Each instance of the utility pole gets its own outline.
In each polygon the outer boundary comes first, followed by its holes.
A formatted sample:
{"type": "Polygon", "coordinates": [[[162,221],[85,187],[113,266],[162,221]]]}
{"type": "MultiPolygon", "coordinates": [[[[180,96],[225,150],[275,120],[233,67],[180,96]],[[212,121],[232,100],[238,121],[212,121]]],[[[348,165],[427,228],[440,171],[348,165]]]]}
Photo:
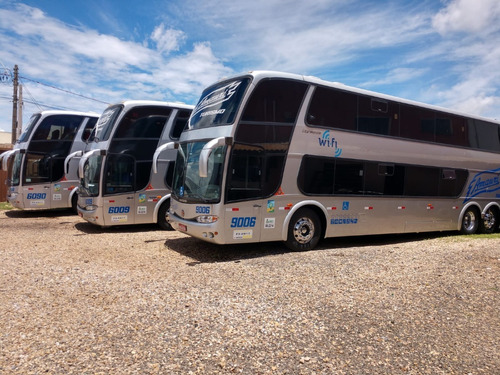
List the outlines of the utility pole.
{"type": "Polygon", "coordinates": [[[19,139],[22,131],[23,117],[23,104],[24,106],[23,99],[23,85],[19,83],[19,97],[18,106],[17,123],[16,136],[16,140],[19,139]]]}
{"type": "Polygon", "coordinates": [[[18,96],[18,65],[15,65],[14,69],[13,86],[13,107],[12,120],[12,124],[11,143],[14,145],[17,139],[17,126],[18,96]]]}

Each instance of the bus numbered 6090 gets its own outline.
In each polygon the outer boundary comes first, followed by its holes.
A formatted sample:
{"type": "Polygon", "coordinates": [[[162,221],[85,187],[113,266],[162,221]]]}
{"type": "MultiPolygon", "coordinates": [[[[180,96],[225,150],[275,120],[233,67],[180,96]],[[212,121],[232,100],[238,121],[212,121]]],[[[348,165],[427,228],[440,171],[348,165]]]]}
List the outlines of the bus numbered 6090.
{"type": "Polygon", "coordinates": [[[500,123],[483,118],[325,81],[316,78],[277,72],[256,71],[219,82],[205,89],[189,120],[188,126],[175,146],[178,150],[173,180],[169,220],[174,229],[204,240],[219,244],[283,240],[293,251],[313,249],[322,238],[329,237],[413,232],[458,230],[470,234],[478,231],[489,233],[498,230],[500,217],[500,123]]]}
{"type": "Polygon", "coordinates": [[[193,107],[186,104],[138,100],[129,100],[108,107],[100,117],[96,127],[95,136],[89,151],[82,156],[79,165],[80,184],[79,189],[78,212],[81,217],[89,222],[103,227],[120,225],[157,223],[162,229],[171,229],[166,218],[170,202],[169,178],[172,176],[176,150],[166,150],[162,151],[161,147],[164,143],[178,140],[180,134],[186,125],[193,107]],[[158,173],[153,173],[153,158],[156,154],[155,167],[158,173]]]}
{"type": "Polygon", "coordinates": [[[8,191],[7,198],[13,207],[24,209],[39,209],[72,208],[76,211],[77,192],[78,182],[77,175],[78,161],[75,157],[71,163],[66,159],[71,155],[81,154],[86,146],[86,142],[98,119],[98,115],[94,114],[70,111],[55,111],[51,110],[34,114],[12,150],[6,152],[1,155],[2,169],[7,170],[7,181],[8,191]]]}

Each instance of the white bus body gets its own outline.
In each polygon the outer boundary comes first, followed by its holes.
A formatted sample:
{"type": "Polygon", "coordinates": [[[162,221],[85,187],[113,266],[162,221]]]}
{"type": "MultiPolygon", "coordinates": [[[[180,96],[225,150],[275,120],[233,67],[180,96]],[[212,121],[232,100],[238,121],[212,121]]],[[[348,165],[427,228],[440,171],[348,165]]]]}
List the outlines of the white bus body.
{"type": "Polygon", "coordinates": [[[217,83],[204,91],[190,118],[188,129],[183,132],[177,145],[178,153],[173,180],[169,220],[174,229],[213,243],[222,244],[282,240],[293,250],[309,250],[325,237],[433,231],[460,230],[465,233],[492,232],[498,229],[500,218],[500,124],[491,120],[329,82],[315,78],[276,72],[252,72],[217,83]]]}
{"type": "Polygon", "coordinates": [[[24,209],[39,209],[72,208],[76,209],[78,180],[77,176],[78,162],[77,158],[66,164],[67,155],[77,155],[85,150],[87,140],[98,119],[98,114],[69,111],[60,111],[50,110],[34,114],[13,149],[1,155],[2,169],[7,170],[8,176],[6,183],[8,187],[7,198],[13,207],[24,209]]]}
{"type": "Polygon", "coordinates": [[[159,173],[152,173],[153,165],[152,161],[155,150],[163,144],[177,140],[187,122],[193,106],[182,104],[154,101],[130,100],[108,107],[102,114],[96,127],[95,139],[89,151],[81,158],[79,166],[80,185],[79,189],[78,212],[81,217],[90,223],[104,227],[120,225],[158,223],[161,228],[170,229],[166,219],[170,201],[170,190],[166,181],[170,165],[171,176],[176,155],[176,150],[166,150],[161,153],[156,165],[159,173]]]}

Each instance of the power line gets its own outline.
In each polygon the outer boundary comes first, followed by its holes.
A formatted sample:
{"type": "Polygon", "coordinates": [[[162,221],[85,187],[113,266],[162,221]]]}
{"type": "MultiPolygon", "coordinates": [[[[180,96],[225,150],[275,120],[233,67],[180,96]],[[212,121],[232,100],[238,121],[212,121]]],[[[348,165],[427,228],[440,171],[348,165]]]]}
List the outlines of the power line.
{"type": "Polygon", "coordinates": [[[29,78],[21,76],[19,76],[20,79],[24,79],[41,85],[67,93],[73,95],[80,97],[100,103],[109,105],[111,103],[106,102],[93,98],[89,97],[76,93],[72,92],[68,90],[64,89],[51,85],[29,78]]]}

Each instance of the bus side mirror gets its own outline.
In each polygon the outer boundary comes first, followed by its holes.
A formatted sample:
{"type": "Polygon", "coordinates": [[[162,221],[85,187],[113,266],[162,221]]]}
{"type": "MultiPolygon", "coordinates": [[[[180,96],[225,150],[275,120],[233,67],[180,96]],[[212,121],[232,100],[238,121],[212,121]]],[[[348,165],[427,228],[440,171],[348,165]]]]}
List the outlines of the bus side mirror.
{"type": "Polygon", "coordinates": [[[0,157],[2,170],[7,171],[8,163],[8,161],[12,155],[13,155],[17,152],[21,152],[23,150],[16,149],[12,149],[14,150],[9,150],[1,154],[0,157]]]}
{"type": "Polygon", "coordinates": [[[83,155],[83,151],[79,150],[68,155],[65,159],[64,164],[64,170],[66,175],[69,171],[69,163],[72,158],[76,157],[80,157],[83,155]]]}
{"type": "Polygon", "coordinates": [[[158,172],[157,163],[159,156],[164,150],[169,149],[177,149],[178,147],[178,143],[174,142],[168,142],[158,147],[155,152],[153,156],[152,164],[153,169],[153,173],[157,173],[158,172]]]}
{"type": "Polygon", "coordinates": [[[233,141],[231,137],[219,137],[208,142],[203,148],[200,154],[199,163],[199,177],[208,177],[208,160],[213,150],[219,147],[227,145],[232,145],[232,141],[233,141]]]}

